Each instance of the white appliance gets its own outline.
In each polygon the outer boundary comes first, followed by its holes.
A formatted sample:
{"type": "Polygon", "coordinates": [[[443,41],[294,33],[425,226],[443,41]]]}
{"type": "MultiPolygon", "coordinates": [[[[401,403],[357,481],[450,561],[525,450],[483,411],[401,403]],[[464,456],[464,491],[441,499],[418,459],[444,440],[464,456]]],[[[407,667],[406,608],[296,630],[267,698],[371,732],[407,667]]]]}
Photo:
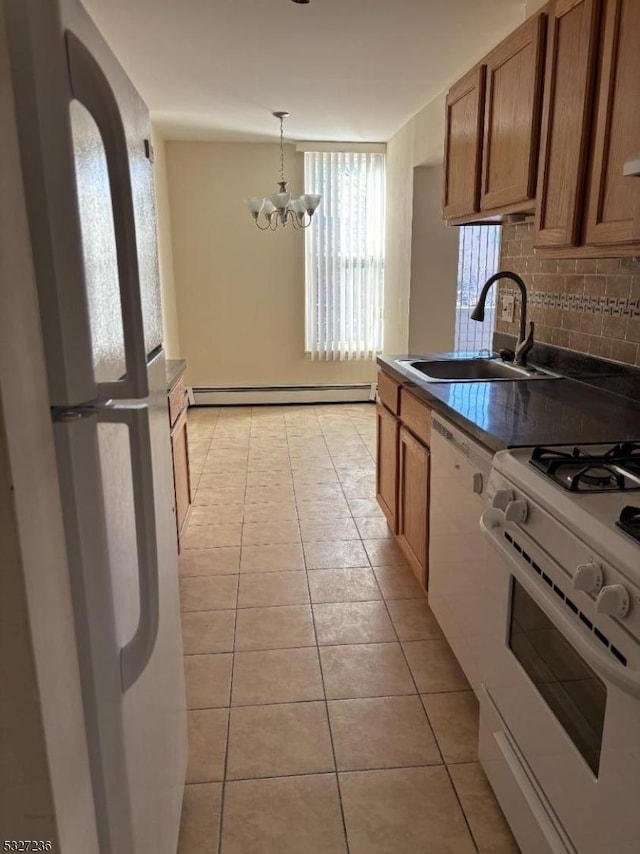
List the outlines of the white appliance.
{"type": "Polygon", "coordinates": [[[101,851],[105,854],[176,854],[186,762],[186,717],[179,606],[172,478],[155,227],[155,209],[148,111],[80,3],[75,0],[5,0],[14,93],[56,445],[94,799],[101,851]]]}
{"type": "Polygon", "coordinates": [[[482,680],[482,663],[477,654],[482,648],[477,639],[485,630],[484,614],[491,603],[478,604],[484,599],[488,585],[486,576],[492,561],[491,550],[483,537],[478,524],[481,514],[487,508],[486,489],[493,454],[439,415],[432,417],[430,452],[430,467],[429,578],[428,583],[429,604],[470,683],[477,694],[482,680]]]}
{"type": "Polygon", "coordinates": [[[636,854],[640,844],[640,540],[640,446],[628,443],[610,447],[519,449],[500,452],[495,456],[488,491],[493,506],[482,514],[481,529],[494,555],[483,602],[491,602],[478,654],[482,662],[480,759],[524,854],[636,854]]]}

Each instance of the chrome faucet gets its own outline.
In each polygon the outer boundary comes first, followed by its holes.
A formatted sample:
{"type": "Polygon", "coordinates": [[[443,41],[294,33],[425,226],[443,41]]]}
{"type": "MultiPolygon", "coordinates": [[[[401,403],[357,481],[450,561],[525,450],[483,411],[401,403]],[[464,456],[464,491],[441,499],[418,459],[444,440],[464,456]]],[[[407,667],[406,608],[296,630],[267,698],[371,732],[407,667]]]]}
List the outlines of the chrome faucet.
{"type": "Polygon", "coordinates": [[[483,321],[485,316],[485,303],[488,292],[492,285],[497,281],[504,278],[510,279],[519,287],[521,295],[519,334],[515,352],[514,363],[521,367],[526,367],[528,353],[534,345],[534,322],[529,322],[529,330],[527,334],[527,293],[525,284],[521,277],[511,271],[501,271],[490,277],[485,283],[480,294],[477,304],[470,318],[476,321],[483,321]]]}

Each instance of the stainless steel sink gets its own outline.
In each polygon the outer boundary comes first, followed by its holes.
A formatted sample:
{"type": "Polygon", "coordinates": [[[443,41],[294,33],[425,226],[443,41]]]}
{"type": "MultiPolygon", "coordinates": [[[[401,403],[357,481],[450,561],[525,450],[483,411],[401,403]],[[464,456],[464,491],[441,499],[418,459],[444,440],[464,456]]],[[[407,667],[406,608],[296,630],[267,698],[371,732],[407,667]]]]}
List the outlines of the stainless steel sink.
{"type": "Polygon", "coordinates": [[[481,358],[474,359],[416,360],[400,360],[400,364],[424,381],[437,383],[450,382],[518,381],[544,379],[560,379],[559,375],[543,369],[531,367],[523,368],[495,359],[481,358]]]}

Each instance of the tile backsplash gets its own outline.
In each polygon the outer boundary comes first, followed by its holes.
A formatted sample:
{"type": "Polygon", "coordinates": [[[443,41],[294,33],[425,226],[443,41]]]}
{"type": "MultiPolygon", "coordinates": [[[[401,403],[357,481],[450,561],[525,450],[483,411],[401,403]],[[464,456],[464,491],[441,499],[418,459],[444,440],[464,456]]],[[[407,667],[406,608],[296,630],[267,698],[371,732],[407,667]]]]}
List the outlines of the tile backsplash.
{"type": "MultiPolygon", "coordinates": [[[[510,270],[520,275],[527,285],[529,300],[529,319],[536,323],[535,339],[539,341],[632,365],[640,365],[640,258],[578,259],[545,259],[533,254],[534,222],[503,225],[500,265],[502,270],[510,270]]],[[[509,323],[497,318],[496,331],[518,334],[518,306],[514,321],[509,323]]],[[[500,282],[500,293],[517,293],[510,282],[500,282]]]]}

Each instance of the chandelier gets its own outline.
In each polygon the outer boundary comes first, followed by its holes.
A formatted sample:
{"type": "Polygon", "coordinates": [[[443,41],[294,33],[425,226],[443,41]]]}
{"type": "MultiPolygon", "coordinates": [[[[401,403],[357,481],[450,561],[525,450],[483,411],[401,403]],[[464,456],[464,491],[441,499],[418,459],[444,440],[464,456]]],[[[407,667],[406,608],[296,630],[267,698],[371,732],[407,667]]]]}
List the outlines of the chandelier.
{"type": "Polygon", "coordinates": [[[266,197],[253,197],[246,199],[245,203],[257,226],[261,230],[275,230],[280,223],[285,228],[290,221],[295,229],[307,228],[310,224],[313,215],[321,200],[321,195],[311,194],[304,194],[296,199],[292,199],[284,173],[284,133],[283,129],[284,121],[290,114],[285,111],[278,111],[273,113],[274,117],[280,120],[280,171],[279,192],[266,197]],[[261,216],[264,224],[259,221],[261,216]]]}

